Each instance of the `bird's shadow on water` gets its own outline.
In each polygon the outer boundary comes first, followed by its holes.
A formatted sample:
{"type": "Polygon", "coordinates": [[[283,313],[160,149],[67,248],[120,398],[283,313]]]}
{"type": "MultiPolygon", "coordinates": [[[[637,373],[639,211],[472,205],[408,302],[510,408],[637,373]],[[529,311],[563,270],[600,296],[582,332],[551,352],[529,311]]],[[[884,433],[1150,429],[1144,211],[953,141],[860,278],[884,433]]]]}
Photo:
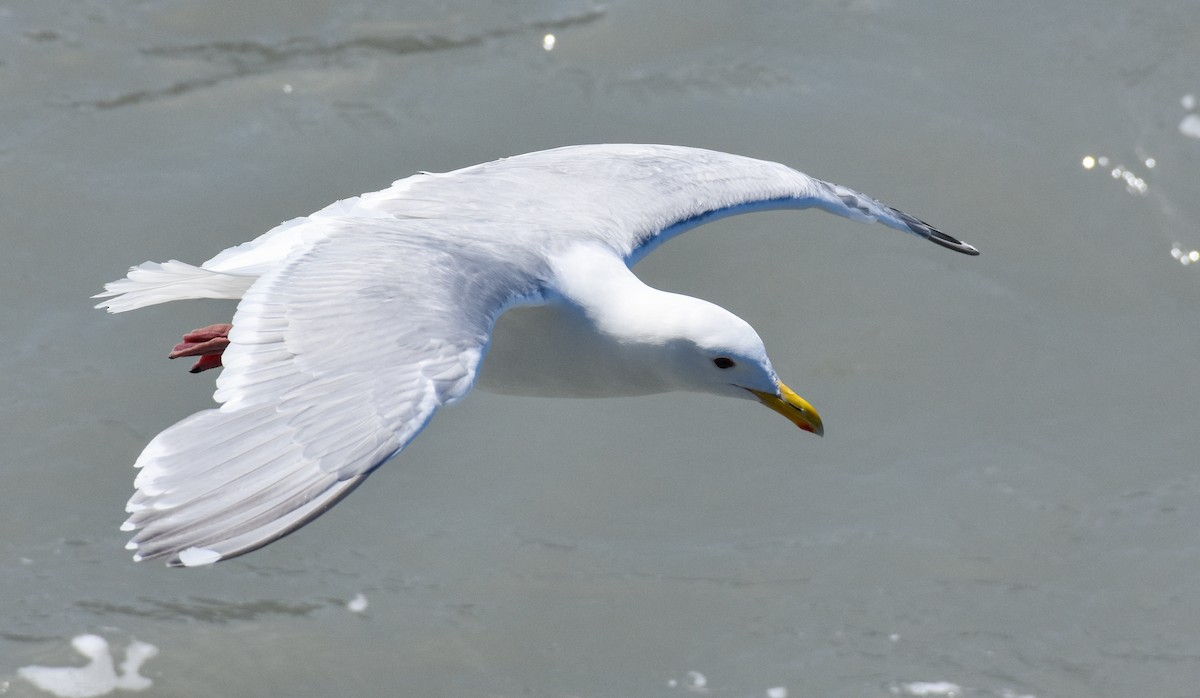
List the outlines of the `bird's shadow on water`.
{"type": "Polygon", "coordinates": [[[268,599],[248,601],[229,601],[199,597],[191,597],[185,600],[139,599],[139,603],[131,604],[92,600],[83,600],[74,604],[81,610],[104,617],[120,615],[153,620],[184,620],[218,624],[254,620],[269,616],[305,617],[328,605],[345,603],[331,598],[328,603],[302,602],[286,602],[268,599]]]}

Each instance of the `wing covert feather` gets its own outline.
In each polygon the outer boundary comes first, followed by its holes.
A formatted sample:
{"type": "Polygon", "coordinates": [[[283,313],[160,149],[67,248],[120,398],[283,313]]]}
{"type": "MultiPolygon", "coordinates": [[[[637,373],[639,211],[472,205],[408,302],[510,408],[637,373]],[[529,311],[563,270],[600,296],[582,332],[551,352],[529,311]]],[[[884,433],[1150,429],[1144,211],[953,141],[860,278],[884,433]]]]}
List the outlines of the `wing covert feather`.
{"type": "Polygon", "coordinates": [[[192,415],[159,434],[143,451],[125,530],[138,530],[130,544],[139,559],[166,558],[169,564],[204,564],[250,552],[294,530],[326,511],[414,438],[440,406],[460,399],[471,389],[496,316],[508,303],[535,290],[527,268],[498,260],[494,252],[445,242],[435,246],[421,242],[421,231],[406,230],[403,235],[380,221],[347,221],[345,231],[318,244],[255,281],[238,306],[215,397],[222,406],[192,415]]]}

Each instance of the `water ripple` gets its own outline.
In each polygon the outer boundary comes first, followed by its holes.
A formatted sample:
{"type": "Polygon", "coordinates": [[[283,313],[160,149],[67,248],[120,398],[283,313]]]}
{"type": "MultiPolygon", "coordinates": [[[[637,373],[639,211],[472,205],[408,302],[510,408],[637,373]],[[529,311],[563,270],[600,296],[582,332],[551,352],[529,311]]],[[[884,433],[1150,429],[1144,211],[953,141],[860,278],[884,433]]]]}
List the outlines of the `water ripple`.
{"type": "Polygon", "coordinates": [[[153,58],[178,59],[195,59],[222,67],[218,74],[181,80],[164,87],[141,89],[105,99],[77,102],[71,106],[108,110],[147,103],[217,86],[229,81],[293,67],[297,64],[315,60],[324,65],[341,62],[352,56],[371,54],[409,56],[476,47],[491,41],[517,35],[567,29],[592,23],[605,16],[605,8],[598,6],[565,16],[530,21],[457,36],[450,33],[412,33],[409,26],[392,33],[377,31],[338,41],[326,41],[313,37],[295,37],[272,43],[251,40],[210,42],[201,44],[141,48],[140,54],[153,58]]]}

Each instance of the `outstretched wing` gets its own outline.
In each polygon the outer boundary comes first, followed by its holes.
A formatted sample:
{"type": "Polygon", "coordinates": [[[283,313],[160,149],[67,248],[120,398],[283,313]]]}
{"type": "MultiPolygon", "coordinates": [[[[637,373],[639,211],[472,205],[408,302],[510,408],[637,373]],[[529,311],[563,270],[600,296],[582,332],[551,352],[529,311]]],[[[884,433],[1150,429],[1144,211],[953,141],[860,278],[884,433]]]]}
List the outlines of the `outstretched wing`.
{"type": "Polygon", "coordinates": [[[590,239],[604,244],[633,264],[673,236],[715,219],[759,210],[816,208],[861,222],[875,222],[922,238],[964,254],[975,255],[977,250],[924,222],[850,188],[817,179],[782,164],[721,152],[676,146],[640,144],[607,144],[570,146],[520,155],[436,175],[419,175],[395,182],[394,187],[359,197],[354,206],[383,215],[425,218],[483,215],[494,222],[553,222],[553,226],[541,226],[541,242],[552,244],[551,238],[565,233],[577,241],[590,239]]]}
{"type": "Polygon", "coordinates": [[[346,229],[256,280],[238,306],[215,397],[222,407],[194,414],[157,435],[142,452],[125,530],[138,530],[129,545],[137,559],[166,558],[170,565],[203,565],[252,551],[299,528],[338,502],[421,431],[439,406],[461,399],[471,388],[496,316],[505,306],[536,292],[527,270],[483,252],[411,226],[402,231],[377,220],[345,220],[346,229]]]}

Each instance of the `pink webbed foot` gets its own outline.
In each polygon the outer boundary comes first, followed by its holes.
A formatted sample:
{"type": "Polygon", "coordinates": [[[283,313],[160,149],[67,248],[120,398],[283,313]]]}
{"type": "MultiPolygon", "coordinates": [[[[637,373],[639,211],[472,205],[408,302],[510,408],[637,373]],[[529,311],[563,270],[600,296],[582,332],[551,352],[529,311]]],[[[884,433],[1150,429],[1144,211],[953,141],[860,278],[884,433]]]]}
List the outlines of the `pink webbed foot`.
{"type": "Polygon", "coordinates": [[[198,373],[209,369],[221,367],[222,363],[221,355],[229,343],[228,334],[233,325],[229,324],[215,324],[206,327],[194,330],[183,335],[182,342],[176,345],[167,357],[171,359],[188,356],[195,356],[199,357],[190,369],[190,373],[198,373]]]}

